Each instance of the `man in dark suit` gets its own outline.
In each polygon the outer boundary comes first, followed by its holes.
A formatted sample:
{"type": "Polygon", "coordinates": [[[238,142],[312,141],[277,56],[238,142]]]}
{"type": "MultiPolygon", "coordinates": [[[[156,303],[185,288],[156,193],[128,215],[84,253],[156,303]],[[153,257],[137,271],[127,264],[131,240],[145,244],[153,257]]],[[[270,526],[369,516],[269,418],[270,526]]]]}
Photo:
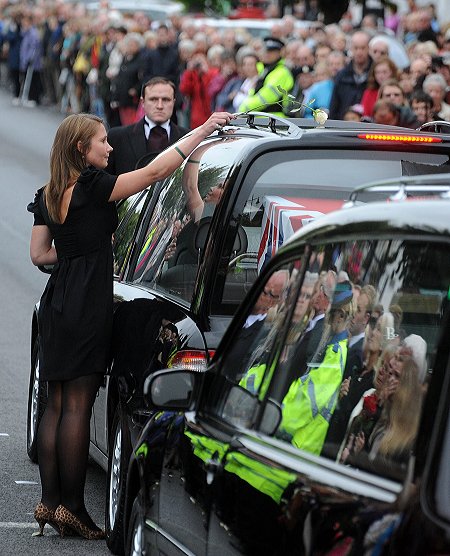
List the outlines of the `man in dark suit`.
{"type": "Polygon", "coordinates": [[[264,326],[269,310],[276,306],[280,301],[281,295],[286,286],[288,278],[288,273],[284,270],[280,270],[275,272],[269,279],[260,295],[254,305],[233,345],[230,349],[231,355],[229,354],[230,360],[235,361],[235,367],[227,375],[229,379],[238,382],[248,369],[250,361],[255,354],[262,347],[271,327],[264,326]]]}
{"type": "Polygon", "coordinates": [[[308,364],[312,360],[321,341],[323,336],[326,313],[330,305],[330,301],[336,284],[336,278],[334,272],[330,271],[319,277],[314,287],[311,298],[311,308],[313,311],[313,315],[310,319],[302,335],[299,339],[291,357],[289,377],[285,384],[287,390],[292,382],[307,372],[308,364]]]}
{"type": "Polygon", "coordinates": [[[141,100],[145,115],[142,119],[131,125],[111,128],[108,133],[108,142],[114,149],[110,154],[106,170],[110,173],[116,175],[142,167],[149,163],[155,156],[177,141],[190,130],[176,125],[171,120],[175,104],[175,96],[176,90],[175,85],[171,81],[161,77],[154,77],[145,83],[142,88],[141,100]]]}

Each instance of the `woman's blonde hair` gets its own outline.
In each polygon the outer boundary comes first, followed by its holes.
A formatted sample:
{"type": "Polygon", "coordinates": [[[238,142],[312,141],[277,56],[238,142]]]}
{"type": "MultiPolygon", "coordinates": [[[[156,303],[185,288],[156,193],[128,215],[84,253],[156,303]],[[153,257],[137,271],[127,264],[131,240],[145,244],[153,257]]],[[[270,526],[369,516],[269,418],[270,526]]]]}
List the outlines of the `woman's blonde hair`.
{"type": "Polygon", "coordinates": [[[388,415],[388,424],[387,429],[380,444],[379,452],[386,456],[397,453],[401,453],[408,449],[412,449],[416,436],[420,419],[422,400],[422,390],[418,375],[418,368],[412,357],[408,357],[404,363],[401,375],[397,389],[393,395],[386,408],[388,415]]]}
{"type": "Polygon", "coordinates": [[[90,148],[93,136],[97,133],[99,124],[103,124],[103,120],[96,115],[88,114],[74,114],[65,118],[58,128],[55,136],[50,155],[50,179],[44,188],[45,199],[49,215],[56,224],[61,222],[60,212],[63,195],[66,189],[75,183],[81,173],[86,166],[85,157],[90,148]],[[77,147],[81,142],[81,149],[77,147]]]}

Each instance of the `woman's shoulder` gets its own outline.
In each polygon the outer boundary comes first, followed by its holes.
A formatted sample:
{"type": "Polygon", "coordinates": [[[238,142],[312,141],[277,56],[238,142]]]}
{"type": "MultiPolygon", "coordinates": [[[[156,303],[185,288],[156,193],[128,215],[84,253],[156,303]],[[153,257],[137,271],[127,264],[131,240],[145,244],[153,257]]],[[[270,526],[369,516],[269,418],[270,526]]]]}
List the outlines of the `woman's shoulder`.
{"type": "Polygon", "coordinates": [[[90,166],[83,169],[76,182],[87,192],[98,186],[99,183],[104,183],[115,182],[117,176],[110,174],[102,169],[98,169],[92,166],[90,166]]]}
{"type": "Polygon", "coordinates": [[[28,212],[35,213],[33,214],[41,213],[41,204],[43,200],[44,190],[44,186],[40,188],[35,192],[34,200],[27,205],[27,208],[28,212]]]}
{"type": "Polygon", "coordinates": [[[101,178],[102,175],[106,173],[105,171],[96,168],[92,166],[87,166],[89,167],[84,168],[78,178],[77,182],[83,185],[88,184],[101,178]]]}
{"type": "Polygon", "coordinates": [[[89,166],[83,170],[77,180],[80,189],[86,196],[90,197],[99,202],[103,202],[108,201],[118,176],[107,173],[105,170],[89,166]]]}
{"type": "Polygon", "coordinates": [[[48,214],[46,208],[44,196],[44,186],[37,190],[33,201],[27,205],[27,211],[34,215],[34,225],[48,225],[48,214]]]}

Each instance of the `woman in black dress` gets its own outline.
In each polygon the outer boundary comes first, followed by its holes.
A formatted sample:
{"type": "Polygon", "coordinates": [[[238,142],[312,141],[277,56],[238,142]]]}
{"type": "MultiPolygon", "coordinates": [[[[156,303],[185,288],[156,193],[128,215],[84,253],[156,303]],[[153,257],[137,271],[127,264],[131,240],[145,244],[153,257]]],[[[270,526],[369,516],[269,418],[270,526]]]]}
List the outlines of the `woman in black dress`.
{"type": "Polygon", "coordinates": [[[38,191],[28,210],[35,215],[30,247],[31,261],[36,265],[55,265],[41,299],[39,309],[40,352],[40,379],[48,383],[48,402],[38,430],[38,454],[42,491],[42,497],[34,512],[42,533],[47,522],[62,534],[73,532],[90,539],[104,539],[104,532],[94,524],[85,507],[84,492],[89,446],[89,428],[92,405],[106,370],[111,336],[113,305],[112,235],[117,225],[116,201],[126,198],[171,174],[203,139],[233,119],[231,113],[213,113],[207,121],[161,154],[144,168],[117,176],[111,176],[104,171],[112,148],[107,141],[107,132],[100,118],[87,114],[71,115],[62,122],[56,133],[50,156],[50,182],[38,191]]]}

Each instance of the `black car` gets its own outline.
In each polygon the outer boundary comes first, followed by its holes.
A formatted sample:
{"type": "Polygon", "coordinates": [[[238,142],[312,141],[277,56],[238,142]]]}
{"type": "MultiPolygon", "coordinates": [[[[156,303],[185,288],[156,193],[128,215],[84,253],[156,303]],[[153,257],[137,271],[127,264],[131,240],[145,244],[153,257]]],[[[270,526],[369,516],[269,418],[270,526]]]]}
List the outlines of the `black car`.
{"type": "MultiPolygon", "coordinates": [[[[95,403],[91,424],[91,457],[109,471],[106,498],[106,528],[108,545],[113,552],[123,552],[124,499],[123,491],[129,458],[137,436],[150,415],[143,401],[142,387],[148,375],[160,369],[175,365],[199,371],[204,370],[237,308],[263,268],[282,244],[298,229],[342,205],[361,181],[445,171],[450,165],[450,135],[414,132],[410,130],[365,124],[360,125],[328,121],[325,128],[317,128],[311,120],[262,119],[252,114],[206,139],[174,174],[151,189],[135,195],[119,205],[120,223],[114,237],[115,286],[114,342],[111,367],[95,403]]],[[[32,357],[28,419],[28,454],[36,461],[35,433],[45,402],[45,389],[37,381],[39,373],[38,358],[39,334],[36,310],[32,322],[32,357]]]]}
{"type": "MultiPolygon", "coordinates": [[[[406,554],[410,555],[449,554],[450,546],[449,450],[450,442],[450,293],[450,255],[449,200],[417,200],[385,203],[372,203],[331,213],[296,234],[267,265],[234,318],[205,374],[179,369],[160,370],[145,381],[146,400],[155,411],[138,440],[129,467],[125,513],[128,524],[127,555],[257,555],[406,554]],[[345,364],[353,347],[340,335],[339,322],[355,324],[349,308],[355,303],[356,282],[360,288],[357,312],[369,285],[374,288],[385,311],[373,329],[368,325],[365,342],[389,356],[387,364],[380,356],[376,374],[364,386],[364,367],[359,374],[345,364]],[[313,273],[317,276],[316,302],[324,294],[329,274],[335,276],[321,339],[322,343],[302,369],[298,355],[307,340],[312,317],[305,319],[303,298],[313,273]],[[284,290],[264,318],[264,325],[248,348],[248,357],[237,361],[233,354],[249,318],[277,275],[284,276],[284,290]],[[339,435],[329,434],[344,408],[344,368],[359,391],[356,405],[339,435]],[[364,445],[356,450],[354,438],[363,434],[364,445]],[[387,327],[393,311],[402,318],[387,327]]],[[[394,200],[404,196],[411,182],[388,186],[394,200]]],[[[446,177],[447,185],[436,187],[450,193],[450,175],[446,177]]]]}

